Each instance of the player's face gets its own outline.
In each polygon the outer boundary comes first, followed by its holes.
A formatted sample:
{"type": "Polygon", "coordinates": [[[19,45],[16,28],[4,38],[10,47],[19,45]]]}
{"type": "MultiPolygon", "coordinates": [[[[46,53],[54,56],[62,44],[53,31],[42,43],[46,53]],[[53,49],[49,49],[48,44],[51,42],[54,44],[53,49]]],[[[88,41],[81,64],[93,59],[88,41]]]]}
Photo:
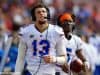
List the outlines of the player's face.
{"type": "Polygon", "coordinates": [[[65,33],[68,33],[72,31],[72,26],[73,25],[67,24],[71,22],[66,22],[66,21],[62,23],[62,27],[65,33]]]}
{"type": "Polygon", "coordinates": [[[47,10],[44,8],[37,8],[35,11],[36,21],[41,21],[42,22],[47,21],[47,10]]]}

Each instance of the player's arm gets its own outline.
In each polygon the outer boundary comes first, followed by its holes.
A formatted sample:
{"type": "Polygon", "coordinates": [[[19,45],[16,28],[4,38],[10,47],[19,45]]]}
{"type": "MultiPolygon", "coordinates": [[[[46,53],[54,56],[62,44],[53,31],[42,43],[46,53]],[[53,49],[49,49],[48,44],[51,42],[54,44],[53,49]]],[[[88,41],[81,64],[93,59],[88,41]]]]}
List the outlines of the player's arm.
{"type": "Polygon", "coordinates": [[[57,51],[57,55],[56,60],[57,63],[65,73],[68,73],[69,69],[69,67],[67,61],[67,54],[66,50],[65,39],[64,35],[60,35],[60,39],[59,39],[56,47],[57,51]]]}
{"type": "Polygon", "coordinates": [[[60,38],[56,40],[58,40],[56,46],[56,51],[57,49],[56,54],[57,54],[56,59],[56,63],[62,65],[66,63],[67,56],[65,55],[67,55],[65,43],[65,39],[63,34],[62,34],[58,37],[60,38]]]}
{"type": "Polygon", "coordinates": [[[77,57],[81,59],[83,63],[84,62],[86,61],[86,59],[83,54],[82,51],[83,53],[83,42],[79,37],[75,36],[74,39],[75,37],[76,48],[77,46],[76,51],[76,53],[77,57]]]}
{"type": "Polygon", "coordinates": [[[89,63],[83,54],[81,49],[77,51],[76,52],[76,53],[79,59],[80,58],[82,60],[83,64],[83,71],[85,71],[85,72],[90,68],[90,64],[89,63]]]}
{"type": "Polygon", "coordinates": [[[86,69],[85,68],[86,66],[89,70],[89,64],[86,58],[83,54],[83,47],[82,49],[83,45],[83,42],[79,37],[77,41],[78,41],[78,45],[77,48],[78,50],[76,52],[77,57],[81,59],[83,63],[83,69],[85,72],[86,69]]]}
{"type": "Polygon", "coordinates": [[[83,54],[82,51],[82,49],[80,49],[76,51],[76,53],[77,57],[81,59],[83,63],[84,62],[86,61],[86,59],[83,54]]]}
{"type": "Polygon", "coordinates": [[[22,72],[24,67],[24,63],[25,59],[24,61],[25,55],[26,46],[24,41],[20,39],[19,47],[18,50],[18,54],[15,68],[15,75],[21,75],[22,72]]]}
{"type": "Polygon", "coordinates": [[[66,50],[64,42],[64,39],[62,38],[58,39],[57,40],[56,46],[55,49],[56,47],[56,52],[57,56],[55,56],[47,55],[43,57],[45,62],[48,63],[55,63],[60,65],[64,65],[62,64],[66,63],[66,50]]]}

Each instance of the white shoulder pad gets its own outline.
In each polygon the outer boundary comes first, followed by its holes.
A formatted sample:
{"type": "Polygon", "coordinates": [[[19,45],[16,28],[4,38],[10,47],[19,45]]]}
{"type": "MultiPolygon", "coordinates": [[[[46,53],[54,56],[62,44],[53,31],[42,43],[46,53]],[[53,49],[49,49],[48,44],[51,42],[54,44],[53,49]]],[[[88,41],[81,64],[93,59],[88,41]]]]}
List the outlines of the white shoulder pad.
{"type": "Polygon", "coordinates": [[[31,24],[26,27],[21,29],[19,33],[22,34],[26,33],[30,30],[33,25],[34,27],[34,24],[31,24]]]}
{"type": "Polygon", "coordinates": [[[64,34],[63,29],[60,27],[56,25],[55,27],[55,31],[59,34],[64,34]]]}

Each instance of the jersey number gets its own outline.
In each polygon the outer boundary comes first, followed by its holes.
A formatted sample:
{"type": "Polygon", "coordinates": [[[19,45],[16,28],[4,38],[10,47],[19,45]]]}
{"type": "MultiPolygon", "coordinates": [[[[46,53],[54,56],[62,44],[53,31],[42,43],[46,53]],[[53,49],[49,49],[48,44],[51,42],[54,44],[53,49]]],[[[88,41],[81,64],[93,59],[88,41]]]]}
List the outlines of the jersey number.
{"type": "Polygon", "coordinates": [[[67,52],[67,57],[68,57],[67,61],[68,63],[71,58],[71,56],[72,55],[68,54],[72,52],[72,49],[70,48],[66,48],[66,49],[68,53],[67,52]]]}
{"type": "Polygon", "coordinates": [[[37,56],[38,53],[39,55],[40,56],[41,56],[49,54],[49,52],[50,44],[48,40],[40,40],[39,42],[36,40],[35,39],[32,43],[34,52],[33,51],[33,56],[37,56]],[[41,50],[38,50],[38,46],[39,48],[41,45],[41,50]]]}

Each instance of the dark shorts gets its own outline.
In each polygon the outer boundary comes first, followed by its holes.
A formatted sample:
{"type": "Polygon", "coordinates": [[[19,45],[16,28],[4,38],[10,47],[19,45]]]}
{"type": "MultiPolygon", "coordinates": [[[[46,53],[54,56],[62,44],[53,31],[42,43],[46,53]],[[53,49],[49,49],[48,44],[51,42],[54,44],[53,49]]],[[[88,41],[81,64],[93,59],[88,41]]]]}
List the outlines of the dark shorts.
{"type": "Polygon", "coordinates": [[[28,70],[24,70],[22,74],[23,75],[32,75],[28,70]]]}
{"type": "Polygon", "coordinates": [[[55,75],[60,75],[60,72],[56,72],[55,75]]]}

